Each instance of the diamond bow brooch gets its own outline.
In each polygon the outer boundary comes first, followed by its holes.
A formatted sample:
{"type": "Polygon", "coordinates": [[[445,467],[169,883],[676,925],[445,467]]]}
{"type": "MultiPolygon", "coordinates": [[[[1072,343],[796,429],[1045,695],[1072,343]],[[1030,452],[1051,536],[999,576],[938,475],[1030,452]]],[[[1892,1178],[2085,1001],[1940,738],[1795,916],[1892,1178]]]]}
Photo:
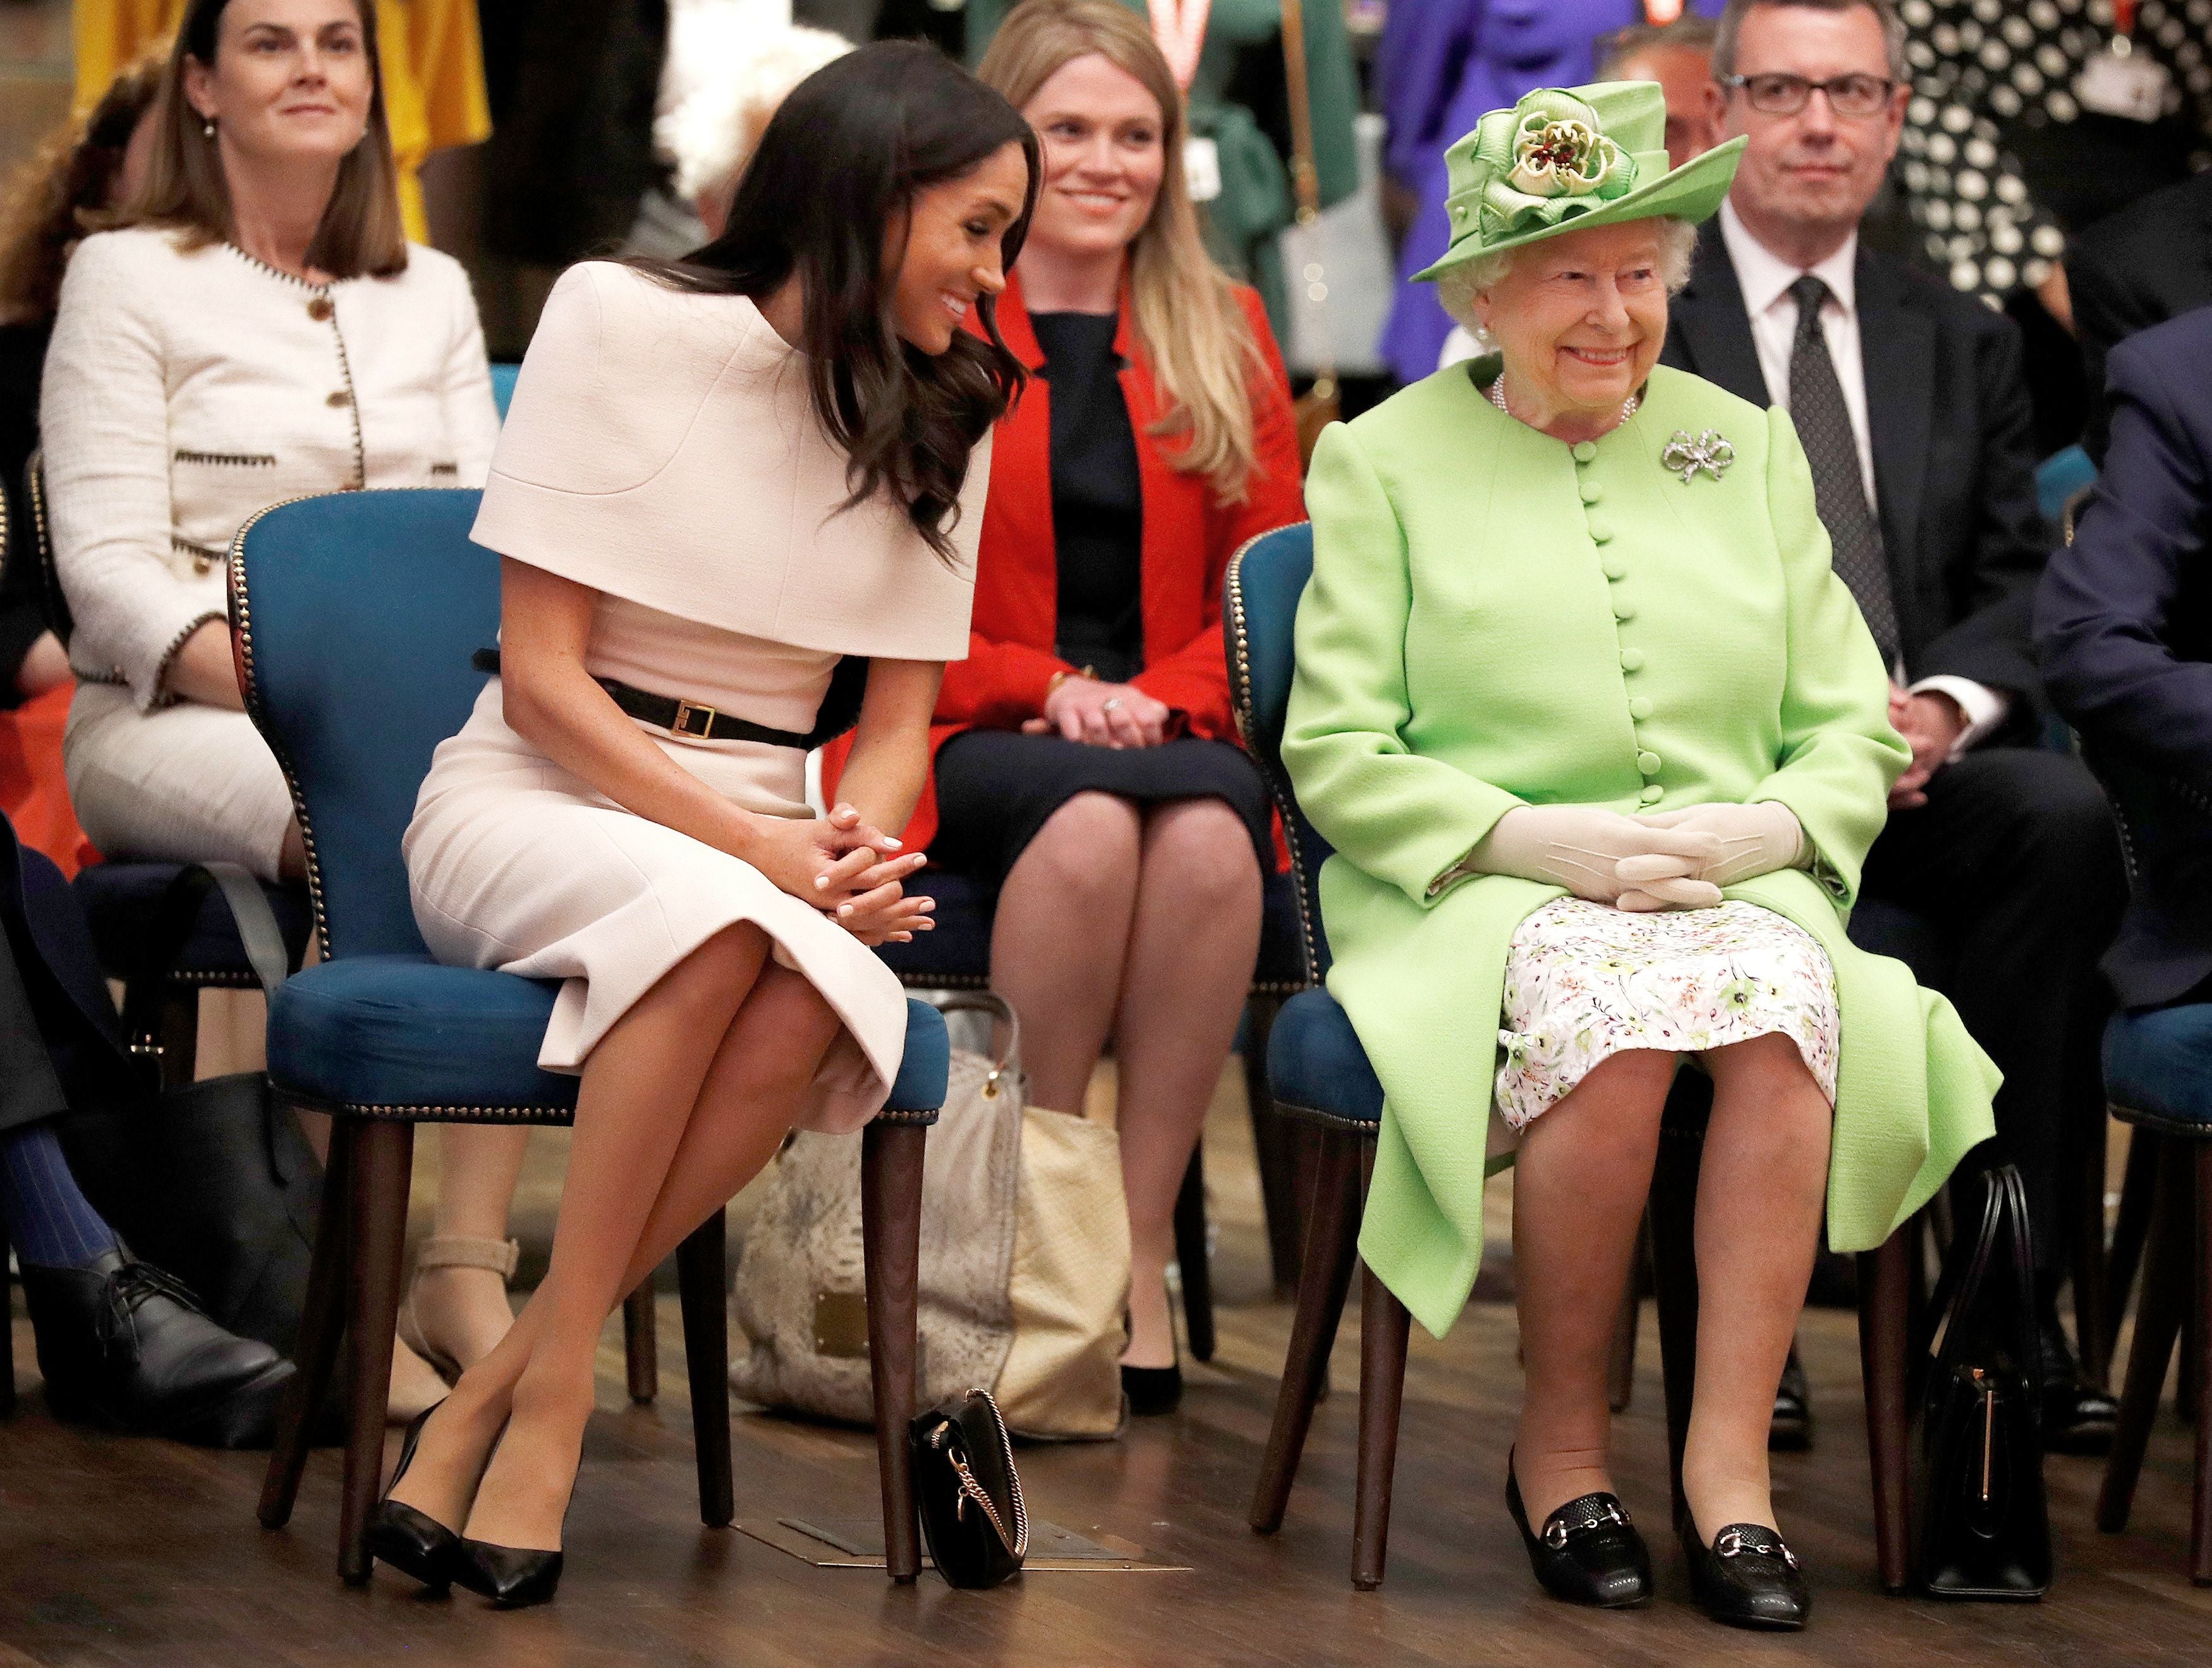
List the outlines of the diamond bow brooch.
{"type": "Polygon", "coordinates": [[[1709,429],[1694,437],[1686,430],[1677,429],[1663,449],[1661,462],[1669,472],[1680,472],[1685,486],[1690,483],[1700,470],[1709,473],[1717,482],[1735,458],[1732,445],[1716,430],[1709,429]]]}

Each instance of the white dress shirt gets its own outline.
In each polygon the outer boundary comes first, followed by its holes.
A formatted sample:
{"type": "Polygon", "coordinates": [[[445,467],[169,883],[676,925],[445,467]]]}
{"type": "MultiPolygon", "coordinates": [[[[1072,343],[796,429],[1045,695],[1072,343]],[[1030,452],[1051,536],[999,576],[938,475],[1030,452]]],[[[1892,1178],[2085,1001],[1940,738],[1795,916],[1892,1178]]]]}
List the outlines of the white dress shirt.
{"type": "MultiPolygon", "coordinates": [[[[1856,233],[1825,260],[1802,270],[1771,253],[1744,226],[1730,203],[1724,201],[1719,212],[1723,240],[1742,293],[1759,361],[1771,401],[1785,411],[1789,410],[1791,358],[1800,312],[1790,287],[1808,274],[1823,281],[1831,294],[1822,311],[1821,326],[1853,431],[1869,512],[1879,516],[1879,498],[1874,464],[1861,335],[1856,306],[1856,233]]],[[[1967,678],[1939,674],[1911,685],[1911,692],[1947,694],[1957,703],[1967,722],[1951,753],[1954,759],[2001,724],[2009,709],[2009,696],[1967,678]]],[[[1902,665],[1892,669],[1893,677],[1902,683],[1902,665]]]]}

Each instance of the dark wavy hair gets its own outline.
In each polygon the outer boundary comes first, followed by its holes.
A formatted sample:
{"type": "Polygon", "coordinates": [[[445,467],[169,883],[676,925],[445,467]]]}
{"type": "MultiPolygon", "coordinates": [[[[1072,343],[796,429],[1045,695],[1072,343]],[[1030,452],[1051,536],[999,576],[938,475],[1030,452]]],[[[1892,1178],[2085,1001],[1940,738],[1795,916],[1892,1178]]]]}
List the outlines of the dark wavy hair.
{"type": "Polygon", "coordinates": [[[896,274],[883,269],[885,234],[927,187],[963,177],[1009,143],[1021,145],[1029,167],[1024,210],[1001,237],[1004,264],[1011,269],[1026,235],[1042,179],[1041,149],[1031,129],[1006,101],[933,47],[913,42],[878,42],[842,57],[800,82],[770,120],[738,185],[725,234],[680,261],[635,263],[663,282],[693,293],[767,298],[795,275],[804,296],[802,337],[811,407],[825,434],[848,454],[848,510],[887,488],[905,503],[912,525],[942,560],[951,561],[951,531],[971,453],[1020,388],[1025,373],[1000,335],[991,296],[976,303],[988,340],[961,330],[946,353],[932,357],[901,339],[890,309],[896,274]]]}

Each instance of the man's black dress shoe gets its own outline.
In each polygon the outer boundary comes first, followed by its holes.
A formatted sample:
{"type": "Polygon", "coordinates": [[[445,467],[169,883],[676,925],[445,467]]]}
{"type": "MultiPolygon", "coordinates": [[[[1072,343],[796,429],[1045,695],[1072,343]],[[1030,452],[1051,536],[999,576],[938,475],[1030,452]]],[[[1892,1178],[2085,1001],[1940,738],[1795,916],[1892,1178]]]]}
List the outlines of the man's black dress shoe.
{"type": "Polygon", "coordinates": [[[520,1609],[548,1602],[555,1596],[562,1570],[562,1551],[510,1548],[480,1540],[459,1538],[451,1578],[463,1586],[489,1599],[500,1609],[520,1609]]]}
{"type": "Polygon", "coordinates": [[[1700,1539],[1690,1513],[1685,1508],[1677,1513],[1676,1529],[1686,1556],[1693,1596],[1711,1620],[1745,1629],[1780,1631],[1802,1629],[1809,1613],[1809,1595],[1794,1556],[1774,1529],[1753,1524],[1729,1525],[1717,1532],[1710,1545],[1700,1539]]]}
{"type": "Polygon", "coordinates": [[[389,1485],[369,1519],[365,1536],[369,1555],[392,1566],[434,1592],[445,1592],[453,1579],[459,1536],[419,1509],[389,1498],[410,1467],[423,1427],[442,1401],[417,1415],[406,1428],[400,1456],[389,1485]]]}
{"type": "Polygon", "coordinates": [[[1510,1458],[1505,1504],[1522,1535],[1536,1578],[1547,1592],[1565,1602],[1606,1609],[1638,1607],[1650,1602],[1655,1587],[1648,1549],[1617,1496],[1605,1492],[1589,1494],[1568,1502],[1547,1517],[1540,1534],[1532,1532],[1510,1458]]]}
{"type": "Polygon", "coordinates": [[[58,1418],[221,1448],[266,1447],[272,1441],[280,1393],[295,1368],[268,1344],[228,1333],[204,1313],[188,1289],[168,1273],[117,1249],[78,1269],[58,1269],[24,1263],[21,1273],[49,1405],[58,1418]]]}
{"type": "Polygon", "coordinates": [[[2070,1454],[2100,1455],[2109,1452],[2117,1422],[2118,1404],[2113,1397],[2086,1382],[2055,1308],[2045,1308],[2039,1321],[2043,1361],[2042,1423],[2045,1450],[2070,1454]]]}
{"type": "Polygon", "coordinates": [[[1770,1452],[1804,1452],[1812,1446],[1813,1425],[1808,1388],[1796,1347],[1793,1342],[1776,1392],[1768,1442],[1770,1452]]]}

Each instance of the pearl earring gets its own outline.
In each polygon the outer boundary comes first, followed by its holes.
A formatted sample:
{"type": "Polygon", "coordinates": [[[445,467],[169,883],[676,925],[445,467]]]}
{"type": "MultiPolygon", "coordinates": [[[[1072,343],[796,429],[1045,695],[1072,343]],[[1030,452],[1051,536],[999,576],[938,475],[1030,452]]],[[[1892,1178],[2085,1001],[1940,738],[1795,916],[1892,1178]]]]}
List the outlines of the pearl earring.
{"type": "Polygon", "coordinates": [[[216,136],[216,129],[215,119],[211,117],[204,118],[203,127],[203,136],[211,140],[216,136]]]}

